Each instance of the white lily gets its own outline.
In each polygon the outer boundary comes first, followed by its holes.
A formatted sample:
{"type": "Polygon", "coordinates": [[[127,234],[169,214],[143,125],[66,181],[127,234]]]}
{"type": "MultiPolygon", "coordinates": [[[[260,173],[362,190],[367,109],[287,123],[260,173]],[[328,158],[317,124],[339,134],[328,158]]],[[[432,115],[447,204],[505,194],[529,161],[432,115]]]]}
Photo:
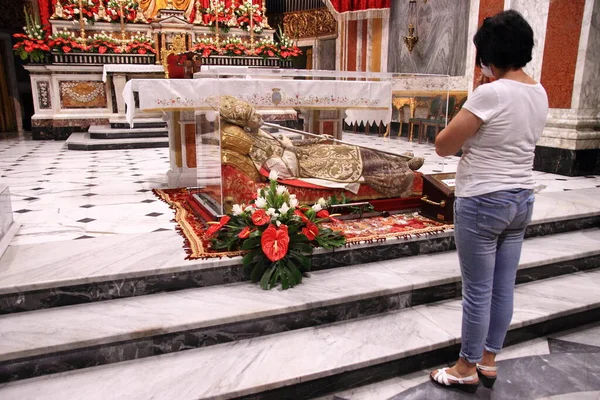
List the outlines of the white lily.
{"type": "Polygon", "coordinates": [[[276,226],[279,227],[281,226],[281,223],[278,219],[276,222],[276,226]]]}
{"type": "Polygon", "coordinates": [[[275,170],[271,170],[269,175],[269,179],[271,180],[275,180],[275,181],[279,178],[279,174],[275,170]]]}
{"type": "Polygon", "coordinates": [[[258,208],[263,208],[265,207],[267,203],[265,199],[261,197],[258,197],[255,202],[255,206],[258,208]]]}
{"type": "Polygon", "coordinates": [[[322,210],[322,206],[321,205],[317,203],[312,206],[312,209],[316,212],[318,212],[322,210]]]}
{"type": "Polygon", "coordinates": [[[280,207],[278,211],[282,214],[282,215],[287,214],[290,209],[290,207],[284,202],[281,207],[280,207]]]}
{"type": "Polygon", "coordinates": [[[276,189],[276,191],[278,195],[282,195],[287,192],[287,188],[285,186],[279,185],[278,185],[276,189]]]}
{"type": "Polygon", "coordinates": [[[295,198],[291,198],[290,196],[290,207],[295,209],[298,205],[299,203],[297,199],[295,198]]]}
{"type": "Polygon", "coordinates": [[[245,210],[247,212],[252,212],[254,210],[254,206],[250,205],[246,207],[245,210]]]}
{"type": "Polygon", "coordinates": [[[267,215],[271,216],[275,216],[276,212],[277,211],[273,208],[269,208],[266,212],[267,215]]]}
{"type": "Polygon", "coordinates": [[[232,208],[232,212],[234,216],[238,216],[242,214],[243,214],[244,211],[241,205],[237,204],[234,204],[232,208]]]}

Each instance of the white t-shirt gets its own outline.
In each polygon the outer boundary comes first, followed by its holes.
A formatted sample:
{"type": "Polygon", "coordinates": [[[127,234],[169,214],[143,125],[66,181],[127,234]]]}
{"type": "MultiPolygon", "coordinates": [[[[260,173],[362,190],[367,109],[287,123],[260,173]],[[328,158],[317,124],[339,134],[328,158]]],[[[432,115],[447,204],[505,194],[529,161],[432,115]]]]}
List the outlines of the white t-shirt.
{"type": "Polygon", "coordinates": [[[483,123],[478,132],[467,140],[462,147],[463,154],[458,166],[456,177],[456,197],[471,197],[502,190],[519,189],[533,189],[535,184],[533,177],[533,165],[535,146],[543,131],[548,111],[548,100],[546,92],[541,84],[528,84],[506,79],[502,79],[479,86],[472,94],[464,105],[466,109],[481,119],[483,123]]]}

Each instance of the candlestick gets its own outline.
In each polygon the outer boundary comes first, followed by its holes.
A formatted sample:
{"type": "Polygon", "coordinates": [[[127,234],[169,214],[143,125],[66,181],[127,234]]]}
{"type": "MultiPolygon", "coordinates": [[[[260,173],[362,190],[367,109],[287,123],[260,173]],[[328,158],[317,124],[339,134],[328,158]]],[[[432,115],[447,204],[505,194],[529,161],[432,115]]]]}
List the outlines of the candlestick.
{"type": "Polygon", "coordinates": [[[250,8],[250,37],[251,51],[253,55],[255,51],[254,26],[254,5],[252,4],[250,8]]]}
{"type": "Polygon", "coordinates": [[[263,4],[262,10],[263,26],[264,29],[271,29],[270,25],[269,27],[268,19],[266,15],[267,10],[266,5],[266,0],[263,0],[262,4],[263,4]]]}
{"type": "Polygon", "coordinates": [[[220,1],[216,0],[213,4],[214,4],[215,14],[215,23],[216,41],[216,45],[217,49],[220,49],[220,43],[219,22],[219,11],[220,1]]]}
{"type": "Polygon", "coordinates": [[[123,51],[125,50],[126,36],[125,32],[124,15],[124,11],[123,7],[126,0],[119,0],[120,14],[121,34],[121,50],[123,51]]]}
{"type": "Polygon", "coordinates": [[[83,17],[83,1],[81,0],[79,0],[79,5],[80,25],[80,36],[83,40],[84,39],[86,38],[85,29],[84,27],[85,23],[83,17]]]}

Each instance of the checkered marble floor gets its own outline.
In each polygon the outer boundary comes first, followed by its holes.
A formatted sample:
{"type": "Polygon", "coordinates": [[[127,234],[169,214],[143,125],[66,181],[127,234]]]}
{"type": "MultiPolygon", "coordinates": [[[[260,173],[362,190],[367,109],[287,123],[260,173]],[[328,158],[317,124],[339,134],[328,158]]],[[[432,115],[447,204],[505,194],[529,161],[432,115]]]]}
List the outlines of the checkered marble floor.
{"type": "MultiPolygon", "coordinates": [[[[0,181],[10,187],[14,214],[21,227],[12,245],[90,238],[122,234],[144,233],[175,229],[172,211],[152,194],[152,188],[166,188],[165,174],[169,167],[169,149],[147,149],[100,151],[88,152],[67,150],[65,142],[37,141],[22,137],[18,138],[0,139],[0,181]]],[[[418,156],[424,157],[426,161],[422,169],[423,173],[444,172],[455,172],[458,161],[457,157],[441,158],[437,156],[431,144],[408,143],[405,138],[384,138],[373,135],[346,133],[344,139],[355,144],[398,153],[411,150],[418,156]]],[[[600,186],[600,176],[571,178],[536,172],[536,179],[545,192],[595,187],[600,186]]]]}

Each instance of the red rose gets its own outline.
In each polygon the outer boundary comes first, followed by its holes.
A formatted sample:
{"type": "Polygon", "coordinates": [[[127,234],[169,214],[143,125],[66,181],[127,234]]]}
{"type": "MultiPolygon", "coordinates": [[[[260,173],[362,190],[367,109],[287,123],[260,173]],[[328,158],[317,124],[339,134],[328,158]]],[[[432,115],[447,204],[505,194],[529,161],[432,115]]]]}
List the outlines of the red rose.
{"type": "Polygon", "coordinates": [[[307,226],[300,231],[311,241],[315,240],[316,236],[318,236],[319,230],[316,224],[315,224],[311,222],[307,222],[307,226]]]}
{"type": "Polygon", "coordinates": [[[212,236],[217,232],[224,226],[229,222],[230,218],[229,216],[223,216],[220,221],[216,224],[212,224],[206,232],[207,237],[211,237],[212,236]]]}
{"type": "Polygon", "coordinates": [[[245,227],[238,235],[238,236],[240,239],[244,239],[248,238],[251,232],[252,232],[249,227],[245,227]]]}
{"type": "Polygon", "coordinates": [[[310,222],[310,221],[302,211],[296,209],[294,212],[295,215],[300,217],[302,221],[306,223],[310,222]]]}
{"type": "Polygon", "coordinates": [[[252,220],[255,225],[260,226],[264,225],[270,222],[270,218],[263,209],[259,209],[254,212],[251,217],[252,220]]]}
{"type": "Polygon", "coordinates": [[[271,224],[263,233],[261,239],[261,246],[264,254],[273,262],[283,259],[287,253],[290,239],[288,233],[288,229],[286,225],[281,225],[280,229],[276,229],[274,225],[271,224]]]}

